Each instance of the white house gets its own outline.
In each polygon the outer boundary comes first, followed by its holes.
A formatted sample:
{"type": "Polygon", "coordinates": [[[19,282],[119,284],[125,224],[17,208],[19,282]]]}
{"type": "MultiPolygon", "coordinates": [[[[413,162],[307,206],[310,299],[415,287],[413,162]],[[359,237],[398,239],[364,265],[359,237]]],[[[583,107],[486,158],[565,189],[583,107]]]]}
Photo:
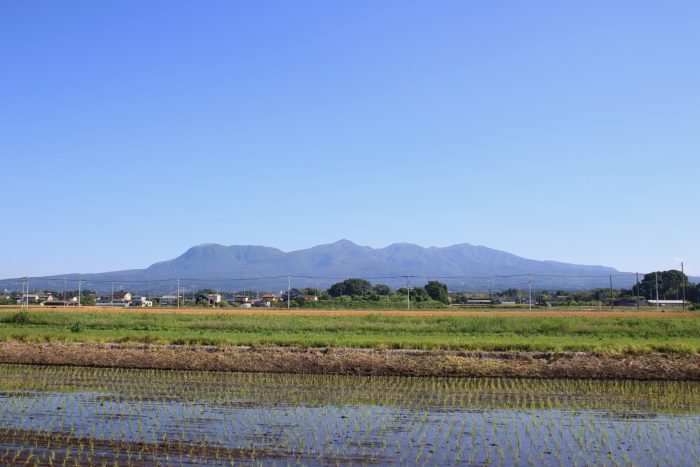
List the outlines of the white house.
{"type": "Polygon", "coordinates": [[[147,299],[147,297],[136,297],[131,300],[131,305],[137,307],[152,307],[153,305],[153,301],[147,299]]]}

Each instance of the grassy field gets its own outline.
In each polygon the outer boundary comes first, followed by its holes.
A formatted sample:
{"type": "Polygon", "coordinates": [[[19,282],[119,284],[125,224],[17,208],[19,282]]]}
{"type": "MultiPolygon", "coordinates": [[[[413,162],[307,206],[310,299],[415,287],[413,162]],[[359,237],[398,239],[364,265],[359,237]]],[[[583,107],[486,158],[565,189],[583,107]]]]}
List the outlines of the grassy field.
{"type": "Polygon", "coordinates": [[[47,310],[35,311],[1,310],[0,315],[0,341],[15,340],[27,342],[120,342],[197,345],[220,345],[334,347],[420,349],[558,351],[700,353],[700,316],[694,313],[660,314],[601,314],[563,315],[559,314],[445,313],[436,314],[366,313],[289,313],[275,312],[237,313],[159,313],[126,311],[77,311],[47,310]]]}

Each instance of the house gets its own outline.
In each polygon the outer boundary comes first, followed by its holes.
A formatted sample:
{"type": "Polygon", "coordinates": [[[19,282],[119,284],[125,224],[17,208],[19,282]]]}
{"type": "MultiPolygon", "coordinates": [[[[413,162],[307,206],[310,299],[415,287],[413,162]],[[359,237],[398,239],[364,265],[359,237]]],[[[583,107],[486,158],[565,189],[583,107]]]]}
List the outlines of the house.
{"type": "Polygon", "coordinates": [[[102,295],[97,299],[97,305],[101,305],[108,304],[106,305],[115,304],[119,304],[121,305],[126,304],[130,304],[132,300],[132,294],[128,292],[118,291],[120,292],[113,292],[112,294],[102,295]]]}
{"type": "Polygon", "coordinates": [[[49,302],[43,304],[46,306],[56,307],[61,306],[78,306],[78,297],[74,297],[66,298],[63,297],[59,299],[55,298],[49,302]]]}
{"type": "Polygon", "coordinates": [[[196,300],[198,302],[196,303],[207,302],[211,305],[215,305],[221,303],[222,297],[221,299],[221,294],[215,293],[217,294],[199,294],[196,300]]]}
{"type": "Polygon", "coordinates": [[[277,295],[270,293],[268,294],[267,294],[262,295],[261,299],[264,301],[272,302],[276,302],[280,300],[279,299],[277,295]]]}
{"type": "Polygon", "coordinates": [[[305,299],[303,300],[312,301],[318,301],[318,296],[314,295],[307,295],[303,297],[305,299]]]}
{"type": "Polygon", "coordinates": [[[22,293],[21,298],[16,302],[21,303],[26,303],[26,304],[39,302],[39,294],[33,293],[22,293]]]}
{"type": "Polygon", "coordinates": [[[288,300],[288,296],[289,294],[289,298],[293,300],[294,299],[302,296],[297,290],[293,289],[292,288],[289,292],[285,291],[281,291],[280,297],[281,301],[286,301],[288,300]]]}
{"type": "Polygon", "coordinates": [[[149,300],[145,297],[136,297],[131,300],[131,305],[137,307],[152,307],[153,305],[153,301],[149,300]]]}
{"type": "Polygon", "coordinates": [[[177,304],[178,300],[178,297],[174,295],[164,295],[160,297],[159,305],[164,306],[169,306],[177,304]]]}
{"type": "Polygon", "coordinates": [[[118,291],[120,292],[115,292],[112,294],[114,303],[115,302],[121,302],[128,303],[132,301],[132,294],[128,292],[118,291]]]}
{"type": "Polygon", "coordinates": [[[38,299],[39,303],[43,304],[47,302],[53,302],[54,298],[51,293],[40,293],[42,294],[38,294],[38,299]]]}

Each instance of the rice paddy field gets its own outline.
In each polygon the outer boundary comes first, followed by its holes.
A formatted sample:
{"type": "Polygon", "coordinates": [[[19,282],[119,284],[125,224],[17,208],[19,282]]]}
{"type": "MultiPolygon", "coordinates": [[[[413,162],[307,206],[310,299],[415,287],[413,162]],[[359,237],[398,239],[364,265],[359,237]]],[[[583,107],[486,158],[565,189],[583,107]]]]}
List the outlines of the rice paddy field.
{"type": "MultiPolygon", "coordinates": [[[[569,352],[573,360],[624,365],[630,355],[633,368],[644,361],[662,362],[669,379],[677,379],[672,369],[681,364],[694,366],[700,349],[700,315],[696,313],[574,312],[437,312],[287,311],[119,310],[1,309],[0,314],[0,346],[13,364],[0,364],[0,465],[128,465],[491,465],[698,465],[700,454],[700,383],[692,370],[678,370],[692,381],[648,381],[617,379],[567,379],[377,376],[350,376],[338,374],[245,373],[148,369],[140,359],[188,358],[195,362],[219,362],[220,370],[241,360],[277,355],[297,363],[296,373],[305,373],[302,362],[337,362],[344,358],[387,358],[403,371],[428,360],[428,356],[410,357],[420,349],[438,352],[431,357],[441,362],[442,350],[467,351],[549,352],[549,361],[532,360],[537,369],[569,364],[557,352],[569,352]],[[45,353],[65,352],[54,364],[93,360],[80,354],[93,352],[97,368],[82,366],[47,366],[18,364],[53,360],[45,353]],[[572,352],[606,357],[573,357],[572,352]],[[288,354],[275,349],[301,348],[288,354]]],[[[496,366],[493,375],[512,374],[519,361],[478,359],[472,362],[480,372],[496,366]]],[[[642,379],[659,377],[643,367],[642,379]]],[[[259,371],[259,365],[248,368],[243,371],[259,371]]]]}
{"type": "Polygon", "coordinates": [[[697,465],[700,458],[700,382],[644,382],[636,381],[373,377],[197,372],[0,365],[0,465],[377,465],[396,464],[413,465],[697,465]]]}

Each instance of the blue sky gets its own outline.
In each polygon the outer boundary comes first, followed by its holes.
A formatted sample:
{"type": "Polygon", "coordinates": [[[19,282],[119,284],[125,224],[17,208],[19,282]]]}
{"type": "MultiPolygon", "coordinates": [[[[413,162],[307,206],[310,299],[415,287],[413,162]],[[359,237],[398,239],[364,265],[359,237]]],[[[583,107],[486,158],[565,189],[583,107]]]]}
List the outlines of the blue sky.
{"type": "Polygon", "coordinates": [[[346,238],[375,248],[402,241],[437,247],[464,242],[489,246],[530,258],[612,266],[627,271],[670,269],[682,258],[689,273],[700,274],[698,187],[700,136],[700,5],[696,2],[410,2],[406,1],[310,2],[156,2],[25,1],[0,3],[0,156],[2,213],[0,277],[140,268],[178,255],[196,243],[260,244],[293,250],[346,238]]]}

